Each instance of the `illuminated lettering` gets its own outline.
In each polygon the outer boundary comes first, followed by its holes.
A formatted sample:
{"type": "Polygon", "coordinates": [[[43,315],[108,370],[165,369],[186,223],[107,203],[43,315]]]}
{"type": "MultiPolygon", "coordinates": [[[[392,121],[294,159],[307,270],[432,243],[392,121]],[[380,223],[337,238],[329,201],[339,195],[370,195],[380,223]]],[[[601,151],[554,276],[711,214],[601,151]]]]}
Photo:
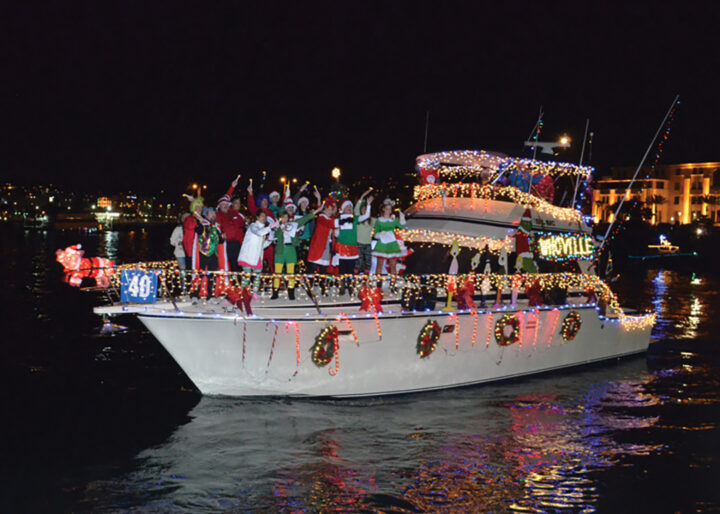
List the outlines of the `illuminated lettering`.
{"type": "Polygon", "coordinates": [[[536,233],[536,245],[540,258],[548,260],[589,259],[593,257],[593,248],[591,238],[588,234],[551,234],[550,233],[536,233]]]}

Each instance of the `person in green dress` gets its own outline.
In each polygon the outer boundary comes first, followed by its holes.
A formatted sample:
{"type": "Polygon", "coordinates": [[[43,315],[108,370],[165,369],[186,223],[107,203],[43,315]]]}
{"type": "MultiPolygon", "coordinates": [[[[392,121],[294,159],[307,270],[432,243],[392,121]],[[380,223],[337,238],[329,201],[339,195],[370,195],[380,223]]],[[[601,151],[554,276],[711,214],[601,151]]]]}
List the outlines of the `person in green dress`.
{"type": "Polygon", "coordinates": [[[383,269],[383,263],[382,259],[387,261],[388,267],[391,274],[396,274],[397,259],[403,256],[402,250],[395,235],[395,230],[401,228],[405,225],[405,218],[403,212],[399,209],[397,217],[393,213],[393,208],[395,204],[391,199],[386,199],[383,203],[379,215],[374,224],[374,237],[377,241],[373,250],[372,255],[378,259],[378,269],[383,269]]]}

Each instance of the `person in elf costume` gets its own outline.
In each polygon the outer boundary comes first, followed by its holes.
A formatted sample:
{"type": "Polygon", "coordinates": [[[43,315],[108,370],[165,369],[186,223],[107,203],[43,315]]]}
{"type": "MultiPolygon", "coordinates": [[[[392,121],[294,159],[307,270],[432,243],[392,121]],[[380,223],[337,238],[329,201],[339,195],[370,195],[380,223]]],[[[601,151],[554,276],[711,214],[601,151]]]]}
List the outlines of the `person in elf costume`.
{"type": "MultiPolygon", "coordinates": [[[[274,272],[278,275],[283,273],[283,267],[287,274],[291,275],[295,273],[295,267],[297,263],[297,253],[296,249],[298,244],[297,237],[298,229],[313,219],[320,212],[320,208],[299,218],[295,218],[294,212],[295,208],[288,191],[286,195],[285,202],[286,211],[279,216],[279,224],[275,231],[275,235],[276,245],[274,253],[274,272]]],[[[295,278],[289,278],[287,283],[288,295],[288,299],[295,300],[295,278]]],[[[273,281],[273,291],[271,299],[277,299],[280,282],[280,278],[276,276],[273,281]]]]}
{"type": "MultiPolygon", "coordinates": [[[[391,274],[396,274],[396,269],[397,259],[403,256],[403,252],[399,245],[396,237],[394,231],[405,225],[405,218],[402,211],[398,211],[397,218],[392,212],[395,203],[390,199],[386,199],[381,208],[380,215],[376,220],[374,226],[374,237],[377,241],[372,253],[377,259],[386,261],[391,274]]],[[[384,263],[378,262],[378,266],[381,270],[384,263]]]]}
{"type": "Polygon", "coordinates": [[[521,221],[515,234],[515,249],[517,257],[515,267],[516,271],[523,271],[529,273],[537,273],[537,267],[534,261],[532,249],[532,219],[530,209],[526,209],[521,219],[521,221]]]}
{"type": "MultiPolygon", "coordinates": [[[[335,233],[336,237],[335,250],[339,258],[339,273],[345,275],[354,273],[356,261],[359,255],[359,251],[357,237],[357,229],[358,223],[361,223],[370,218],[371,203],[367,203],[365,213],[359,215],[355,215],[353,209],[353,205],[350,200],[346,200],[341,204],[339,216],[335,220],[335,233]]],[[[371,191],[367,190],[363,195],[364,197],[371,191]]]]}
{"type": "Polygon", "coordinates": [[[282,205],[280,205],[280,200],[281,196],[278,191],[272,191],[268,196],[270,203],[268,207],[272,212],[276,219],[285,211],[282,205]]]}
{"type": "MultiPolygon", "coordinates": [[[[314,230],[315,224],[314,220],[312,220],[299,229],[297,237],[298,243],[297,251],[298,255],[298,262],[302,262],[304,267],[307,261],[307,255],[309,250],[309,246],[314,230]]],[[[296,195],[299,198],[294,202],[297,207],[295,217],[301,217],[311,212],[310,201],[307,196],[300,196],[296,195]]]]}

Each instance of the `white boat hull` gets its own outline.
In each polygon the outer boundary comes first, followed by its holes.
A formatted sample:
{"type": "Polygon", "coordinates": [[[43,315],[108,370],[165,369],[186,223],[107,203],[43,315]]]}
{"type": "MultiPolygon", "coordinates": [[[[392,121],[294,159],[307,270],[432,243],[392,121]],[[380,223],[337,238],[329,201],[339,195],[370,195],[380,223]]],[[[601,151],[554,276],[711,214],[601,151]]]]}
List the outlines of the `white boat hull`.
{"type": "Polygon", "coordinates": [[[184,316],[176,314],[139,313],[139,318],[167,350],[201,392],[208,395],[251,396],[315,396],[348,397],[396,394],[455,387],[523,376],[644,352],[649,345],[651,326],[628,328],[616,320],[600,317],[593,305],[572,307],[581,314],[582,325],[574,340],[564,341],[560,331],[569,308],[547,308],[537,311],[529,309],[517,313],[521,321],[520,341],[508,346],[498,346],[494,334],[495,324],[506,311],[473,314],[465,312],[454,315],[437,311],[411,314],[387,313],[379,317],[380,337],[376,320],[373,316],[355,312],[351,330],[345,318],[338,319],[332,312],[323,317],[308,318],[284,316],[281,321],[235,316],[184,316]],[[311,360],[311,349],[317,335],[328,324],[336,325],[340,331],[338,358],[325,367],[319,367],[311,360]],[[416,347],[419,333],[429,318],[435,320],[444,330],[433,353],[424,359],[419,356],[416,347]],[[459,322],[459,333],[449,326],[459,322]]]}

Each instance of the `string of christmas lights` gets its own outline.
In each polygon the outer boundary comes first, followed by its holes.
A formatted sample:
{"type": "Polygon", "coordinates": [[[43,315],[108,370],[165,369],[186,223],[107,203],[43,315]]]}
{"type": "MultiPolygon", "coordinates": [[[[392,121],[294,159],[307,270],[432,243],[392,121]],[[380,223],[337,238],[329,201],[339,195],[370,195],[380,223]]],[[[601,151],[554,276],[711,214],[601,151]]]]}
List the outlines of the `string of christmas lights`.
{"type": "MultiPolygon", "coordinates": [[[[339,291],[352,284],[352,290],[359,291],[364,285],[373,288],[382,288],[382,284],[394,282],[393,289],[399,292],[406,288],[420,289],[429,287],[445,293],[453,283],[471,283],[476,289],[485,279],[495,288],[503,291],[524,290],[536,284],[542,292],[556,289],[592,292],[599,302],[605,305],[612,318],[629,320],[624,324],[629,328],[647,326],[650,322],[647,316],[637,317],[625,317],[617,298],[608,285],[595,275],[567,272],[526,274],[470,273],[458,275],[438,274],[411,274],[399,276],[354,274],[343,275],[305,274],[257,274],[242,272],[204,271],[191,271],[179,270],[175,261],[161,262],[131,264],[117,266],[111,276],[111,285],[119,292],[121,269],[138,269],[164,275],[162,281],[165,285],[158,295],[170,297],[186,296],[199,291],[204,278],[215,278],[215,287],[208,291],[208,296],[222,296],[233,290],[246,289],[260,298],[260,304],[264,305],[276,277],[285,283],[293,279],[297,283],[319,284],[326,283],[325,288],[333,301],[341,301],[339,291]]],[[[376,319],[379,339],[383,337],[377,312],[373,311],[371,315],[376,319]]]]}
{"type": "Polygon", "coordinates": [[[442,152],[421,156],[416,163],[416,169],[434,170],[441,176],[452,179],[465,178],[487,174],[489,170],[492,175],[511,172],[515,170],[528,172],[532,175],[573,176],[587,177],[593,173],[594,168],[587,166],[581,166],[571,163],[547,161],[539,161],[527,158],[515,158],[491,153],[481,150],[460,150],[442,152]]]}
{"type": "Polygon", "coordinates": [[[488,200],[509,201],[525,207],[530,207],[542,214],[567,222],[582,223],[582,214],[575,209],[555,206],[543,199],[520,190],[512,186],[502,186],[486,184],[482,185],[475,183],[460,183],[454,184],[442,183],[438,184],[415,185],[414,190],[414,199],[418,202],[424,202],[437,198],[471,198],[479,200],[488,200]]]}

